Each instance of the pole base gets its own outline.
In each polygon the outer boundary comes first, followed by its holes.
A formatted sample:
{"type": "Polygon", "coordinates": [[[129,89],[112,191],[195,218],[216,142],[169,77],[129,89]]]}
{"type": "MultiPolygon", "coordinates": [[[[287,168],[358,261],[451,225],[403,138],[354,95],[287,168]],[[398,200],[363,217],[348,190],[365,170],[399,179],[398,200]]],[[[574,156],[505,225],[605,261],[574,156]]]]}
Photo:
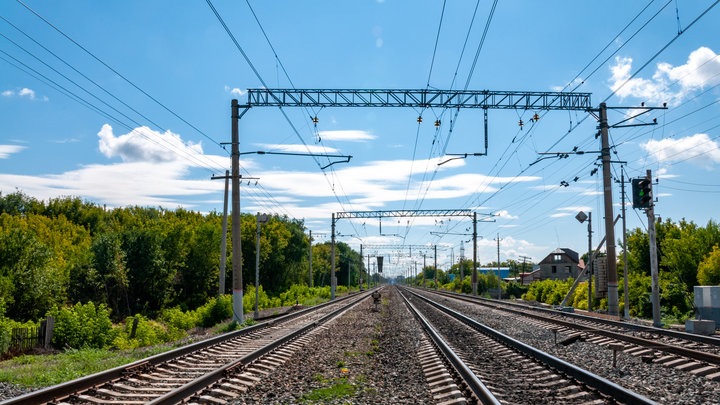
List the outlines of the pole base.
{"type": "Polygon", "coordinates": [[[243,290],[233,290],[233,320],[239,323],[244,323],[243,302],[243,290]]]}

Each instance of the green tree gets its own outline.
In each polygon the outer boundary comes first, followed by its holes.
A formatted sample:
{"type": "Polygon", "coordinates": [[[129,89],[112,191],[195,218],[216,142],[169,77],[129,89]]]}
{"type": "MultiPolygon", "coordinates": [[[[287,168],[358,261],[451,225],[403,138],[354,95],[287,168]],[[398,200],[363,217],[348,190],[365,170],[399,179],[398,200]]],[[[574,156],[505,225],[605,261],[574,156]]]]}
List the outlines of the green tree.
{"type": "Polygon", "coordinates": [[[88,274],[82,277],[89,277],[102,288],[104,299],[116,317],[124,313],[128,315],[131,314],[129,306],[128,297],[129,279],[126,264],[126,255],[121,246],[122,243],[120,235],[116,233],[110,233],[101,235],[94,239],[91,248],[94,265],[94,271],[88,270],[88,274]]]}
{"type": "Polygon", "coordinates": [[[126,263],[129,282],[128,294],[131,313],[141,312],[145,314],[153,313],[163,308],[165,303],[171,298],[172,290],[168,288],[172,283],[173,276],[165,262],[163,252],[161,248],[162,242],[159,232],[147,229],[132,229],[123,234],[122,247],[126,254],[126,263]]]}
{"type": "Polygon", "coordinates": [[[697,276],[699,284],[707,286],[710,285],[720,285],[720,246],[715,245],[711,253],[708,254],[698,266],[697,276]]]}

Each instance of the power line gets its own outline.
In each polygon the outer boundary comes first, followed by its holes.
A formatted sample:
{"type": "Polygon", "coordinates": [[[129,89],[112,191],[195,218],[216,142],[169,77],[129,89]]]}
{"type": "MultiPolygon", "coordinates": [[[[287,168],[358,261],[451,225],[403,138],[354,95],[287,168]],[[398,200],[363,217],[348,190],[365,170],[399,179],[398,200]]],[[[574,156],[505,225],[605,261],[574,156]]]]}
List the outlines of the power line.
{"type": "Polygon", "coordinates": [[[111,67],[66,34],[32,9],[26,5],[20,0],[16,0],[22,5],[54,29],[92,57],[139,91],[186,124],[218,146],[222,147],[219,143],[180,116],[143,90],[117,71],[111,67]]]}
{"type": "Polygon", "coordinates": [[[432,59],[427,82],[427,88],[431,87],[430,86],[430,81],[434,64],[437,48],[439,40],[439,37],[443,20],[446,3],[447,0],[444,0],[439,23],[433,53],[432,59]]]}
{"type": "Polygon", "coordinates": [[[603,103],[609,100],[613,96],[628,83],[634,78],[646,67],[654,60],[666,49],[676,40],[684,33],[686,32],[697,22],[704,16],[714,7],[720,2],[720,0],[717,0],[687,26],[684,30],[680,32],[674,37],[664,46],[652,57],[632,75],[627,79],[609,95],[603,100],[603,103]]]}

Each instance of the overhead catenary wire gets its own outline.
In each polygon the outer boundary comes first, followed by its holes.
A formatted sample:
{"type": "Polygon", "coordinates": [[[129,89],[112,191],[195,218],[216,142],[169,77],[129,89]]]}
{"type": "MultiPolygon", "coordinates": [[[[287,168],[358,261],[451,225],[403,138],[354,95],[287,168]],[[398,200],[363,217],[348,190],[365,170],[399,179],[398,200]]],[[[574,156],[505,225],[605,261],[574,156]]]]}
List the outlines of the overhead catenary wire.
{"type": "MultiPolygon", "coordinates": [[[[221,24],[232,41],[258,79],[265,88],[268,87],[260,74],[224,21],[222,17],[212,3],[211,0],[205,0],[213,12],[217,19],[221,24]]],[[[327,175],[326,171],[322,169],[322,165],[316,156],[312,156],[318,166],[323,174],[326,180],[342,209],[345,210],[344,205],[335,191],[330,180],[327,175]]],[[[310,153],[308,145],[299,133],[299,132],[286,113],[281,107],[279,109],[285,119],[291,127],[301,142],[310,153]]],[[[349,205],[352,205],[346,194],[345,196],[346,200],[349,205]]],[[[351,225],[356,233],[358,232],[351,220],[351,225]]]]}
{"type": "Polygon", "coordinates": [[[149,98],[164,109],[206,138],[218,146],[222,147],[218,142],[190,123],[138,86],[124,76],[120,73],[77,42],[32,9],[26,5],[20,0],[15,0],[18,2],[55,30],[73,43],[89,55],[121,78],[126,82],[149,98]]]}

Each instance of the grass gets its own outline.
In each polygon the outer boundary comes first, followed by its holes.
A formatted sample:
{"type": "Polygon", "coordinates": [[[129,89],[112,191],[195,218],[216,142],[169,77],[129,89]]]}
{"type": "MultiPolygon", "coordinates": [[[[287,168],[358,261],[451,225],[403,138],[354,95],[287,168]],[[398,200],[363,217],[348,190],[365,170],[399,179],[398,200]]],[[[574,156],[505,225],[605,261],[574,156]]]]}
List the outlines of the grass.
{"type": "Polygon", "coordinates": [[[314,390],[302,397],[302,401],[325,401],[354,395],[356,387],[352,384],[347,382],[339,382],[328,387],[314,390]]]}
{"type": "Polygon", "coordinates": [[[86,349],[70,350],[54,356],[32,355],[24,355],[0,363],[0,382],[7,382],[28,387],[35,387],[50,386],[129,363],[173,349],[175,347],[155,347],[145,350],[112,351],[104,349],[86,349]]]}
{"type": "MultiPolygon", "coordinates": [[[[305,395],[301,399],[302,402],[310,402],[323,401],[319,403],[326,403],[326,401],[355,395],[361,384],[367,382],[367,378],[363,375],[359,375],[355,377],[353,382],[349,382],[346,377],[340,378],[333,381],[326,379],[321,375],[317,374],[312,378],[322,383],[331,383],[330,386],[314,390],[305,395]]],[[[373,392],[375,391],[366,387],[365,391],[369,392],[373,392]]]]}
{"type": "Polygon", "coordinates": [[[329,299],[323,298],[316,296],[317,297],[309,298],[303,301],[303,305],[308,307],[313,306],[329,301],[329,299]]]}

